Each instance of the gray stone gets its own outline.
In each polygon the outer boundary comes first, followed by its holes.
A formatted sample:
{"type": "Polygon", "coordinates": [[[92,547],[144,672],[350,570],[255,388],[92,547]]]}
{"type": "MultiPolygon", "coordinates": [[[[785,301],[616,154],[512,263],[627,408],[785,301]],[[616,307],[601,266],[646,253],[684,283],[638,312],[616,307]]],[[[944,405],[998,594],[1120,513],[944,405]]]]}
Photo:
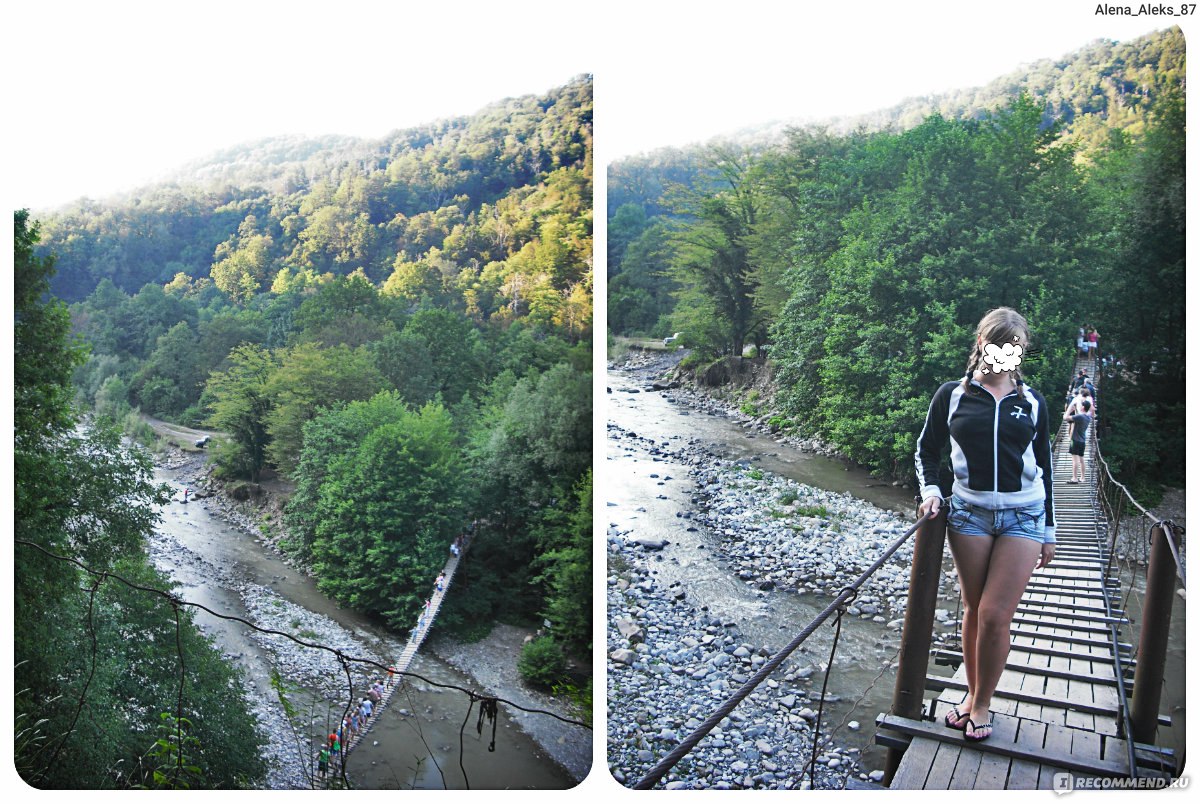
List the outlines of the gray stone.
{"type": "Polygon", "coordinates": [[[614,651],[610,654],[610,658],[615,662],[621,663],[627,665],[632,665],[636,658],[636,653],[631,650],[622,648],[614,651]]]}
{"type": "Polygon", "coordinates": [[[642,537],[633,540],[633,543],[638,545],[647,550],[662,550],[669,543],[668,540],[660,538],[642,537]]]}

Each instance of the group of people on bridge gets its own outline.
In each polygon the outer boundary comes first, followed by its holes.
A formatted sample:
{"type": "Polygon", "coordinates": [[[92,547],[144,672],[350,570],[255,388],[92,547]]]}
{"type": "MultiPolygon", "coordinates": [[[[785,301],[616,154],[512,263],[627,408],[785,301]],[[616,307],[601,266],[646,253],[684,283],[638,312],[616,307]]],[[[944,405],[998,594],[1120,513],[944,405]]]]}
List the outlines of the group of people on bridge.
{"type": "Polygon", "coordinates": [[[1062,419],[1070,423],[1069,434],[1071,442],[1068,450],[1072,460],[1072,476],[1066,483],[1077,484],[1085,481],[1085,458],[1087,429],[1097,415],[1097,395],[1095,387],[1089,378],[1085,369],[1080,369],[1077,377],[1073,380],[1069,394],[1069,400],[1062,419]]]}
{"type": "MultiPolygon", "coordinates": [[[[344,763],[346,754],[355,737],[365,732],[368,723],[388,690],[396,683],[396,668],[390,667],[386,676],[371,683],[360,701],[343,719],[336,729],[330,733],[317,755],[317,771],[320,779],[325,780],[330,769],[338,767],[337,763],[344,763]]],[[[435,608],[435,601],[438,595],[445,591],[447,582],[446,571],[441,571],[436,578],[431,595],[425,599],[417,624],[410,632],[410,641],[416,641],[430,622],[435,608]]],[[[456,537],[449,548],[456,558],[465,550],[474,531],[474,522],[466,528],[466,532],[456,537]]]]}
{"type": "Polygon", "coordinates": [[[1097,330],[1093,327],[1084,325],[1079,328],[1077,336],[1077,350],[1080,357],[1093,357],[1098,354],[1098,343],[1099,335],[1097,330]]]}
{"type": "Polygon", "coordinates": [[[355,736],[365,732],[368,723],[375,712],[375,708],[382,700],[386,691],[395,683],[395,669],[390,667],[387,675],[371,683],[358,704],[351,709],[334,731],[330,732],[317,757],[317,770],[320,778],[324,781],[332,763],[336,769],[337,763],[343,762],[346,753],[355,736]]]}

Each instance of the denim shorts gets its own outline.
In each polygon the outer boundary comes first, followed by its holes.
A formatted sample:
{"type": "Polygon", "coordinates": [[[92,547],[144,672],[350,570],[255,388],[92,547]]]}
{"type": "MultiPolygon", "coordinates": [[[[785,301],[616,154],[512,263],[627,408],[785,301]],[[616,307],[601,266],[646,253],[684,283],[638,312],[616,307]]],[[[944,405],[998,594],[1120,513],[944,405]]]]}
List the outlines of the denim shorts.
{"type": "Polygon", "coordinates": [[[951,495],[948,516],[948,527],[964,535],[979,536],[1010,536],[1026,538],[1040,543],[1044,542],[1045,520],[1045,502],[1040,502],[1025,507],[991,510],[967,503],[956,495],[951,495]]]}

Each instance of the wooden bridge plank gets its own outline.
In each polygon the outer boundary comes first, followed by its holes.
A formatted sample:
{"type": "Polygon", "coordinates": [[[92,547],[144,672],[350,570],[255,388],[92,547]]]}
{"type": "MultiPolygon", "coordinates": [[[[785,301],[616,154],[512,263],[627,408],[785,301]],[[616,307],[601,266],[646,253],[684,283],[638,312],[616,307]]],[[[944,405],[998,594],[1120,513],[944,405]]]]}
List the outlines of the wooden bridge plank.
{"type": "Polygon", "coordinates": [[[890,784],[890,789],[924,789],[926,779],[940,743],[935,740],[917,737],[912,740],[902,759],[899,767],[890,784]]]}
{"type": "Polygon", "coordinates": [[[1092,731],[1076,729],[1072,731],[1072,743],[1071,750],[1074,755],[1091,757],[1102,759],[1102,739],[1100,735],[1092,731]]]}
{"type": "MultiPolygon", "coordinates": [[[[993,709],[1007,715],[1015,715],[1018,707],[1019,702],[1006,698],[994,696],[992,703],[993,709]]],[[[1022,681],[1022,675],[1011,670],[1006,669],[1002,671],[998,684],[998,687],[1002,686],[1010,688],[1019,688],[1022,681]]]]}
{"type": "MultiPolygon", "coordinates": [[[[1009,747],[992,740],[971,745],[970,749],[1005,754],[1015,759],[1025,759],[1033,762],[1091,774],[1109,776],[1124,775],[1127,770],[1118,763],[1072,756],[1071,754],[1045,748],[1044,743],[1047,724],[1036,721],[1020,719],[1017,729],[1017,742],[1009,747]]],[[[957,742],[963,740],[961,734],[942,725],[882,713],[877,720],[879,728],[914,736],[922,736],[945,742],[957,742]]],[[[1000,718],[1014,720],[998,714],[992,717],[994,723],[1000,718]]]]}
{"type": "Polygon", "coordinates": [[[948,789],[962,749],[962,745],[945,742],[941,742],[938,746],[927,777],[924,784],[925,789],[948,789]]]}
{"type": "MultiPolygon", "coordinates": [[[[1040,772],[1040,765],[1030,760],[1014,758],[1011,762],[1007,785],[1007,789],[1037,789],[1040,772]]],[[[1040,751],[1045,730],[1045,724],[1034,721],[1020,720],[1014,746],[1020,749],[1032,752],[1040,751]]]]}
{"type": "MultiPolygon", "coordinates": [[[[994,700],[998,698],[1011,698],[1015,700],[1027,700],[1042,706],[1066,706],[1106,717],[1115,717],[1118,711],[1116,706],[1106,707],[1068,695],[1066,704],[1062,698],[1052,698],[1044,695],[1042,691],[1045,685],[1046,677],[1027,676],[1029,690],[1015,689],[1002,684],[996,690],[994,700]]],[[[962,701],[960,697],[965,695],[965,683],[958,680],[935,676],[927,676],[926,683],[928,689],[952,689],[961,696],[954,702],[962,701]]],[[[1084,695],[1092,688],[1088,685],[1084,690],[1084,695]]]]}
{"type": "MultiPolygon", "coordinates": [[[[1044,748],[1048,755],[1060,754],[1070,756],[1075,756],[1072,750],[1072,742],[1071,731],[1064,726],[1056,724],[1046,724],[1044,748]]],[[[1039,789],[1047,789],[1052,782],[1053,773],[1046,773],[1046,766],[1044,763],[1039,784],[1039,789]]],[[[1093,759],[1099,762],[1099,757],[1084,757],[1080,759],[1093,759]]]]}
{"type": "MultiPolygon", "coordinates": [[[[974,789],[985,790],[1001,790],[1005,788],[1012,759],[1006,756],[994,753],[976,752],[981,754],[981,759],[975,780],[974,789]]],[[[989,741],[994,741],[1002,745],[1015,744],[1018,719],[1010,717],[994,720],[993,734],[989,741]]]]}
{"type": "Polygon", "coordinates": [[[984,754],[978,751],[962,748],[952,777],[946,789],[955,790],[967,790],[974,789],[978,776],[984,754]]]}
{"type": "MultiPolygon", "coordinates": [[[[1019,718],[1041,720],[1043,716],[1043,704],[1037,701],[1026,700],[1018,702],[1013,714],[1019,718]]],[[[1018,689],[1032,696],[1042,696],[1044,689],[1044,677],[1031,674],[1023,674],[1019,675],[1021,681],[1018,689]]]]}
{"type": "MultiPolygon", "coordinates": [[[[1092,692],[1093,685],[1073,680],[1067,680],[1067,687],[1064,700],[1069,702],[1082,701],[1092,704],[1094,700],[1092,692]]],[[[1075,728],[1094,730],[1097,718],[1095,714],[1080,711],[1068,708],[1065,714],[1065,724],[1075,728]]]]}

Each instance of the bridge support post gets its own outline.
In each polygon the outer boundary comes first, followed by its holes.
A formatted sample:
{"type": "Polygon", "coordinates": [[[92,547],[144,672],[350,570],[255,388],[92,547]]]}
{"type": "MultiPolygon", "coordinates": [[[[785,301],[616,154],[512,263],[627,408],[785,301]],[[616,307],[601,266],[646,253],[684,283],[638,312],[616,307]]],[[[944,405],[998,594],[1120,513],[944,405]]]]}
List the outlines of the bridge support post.
{"type": "Polygon", "coordinates": [[[1131,713],[1132,738],[1137,742],[1153,744],[1156,735],[1175,586],[1176,571],[1174,559],[1162,523],[1156,523],[1151,529],[1151,547],[1147,576],[1137,663],[1134,680],[1131,713]]]}
{"type": "MultiPolygon", "coordinates": [[[[898,716],[913,719],[921,718],[932,636],[935,607],[940,582],[943,553],[945,541],[947,504],[942,504],[937,517],[926,521],[918,531],[916,537],[891,713],[898,716]]],[[[889,784],[899,766],[903,750],[889,747],[887,754],[884,781],[889,784]]]]}

